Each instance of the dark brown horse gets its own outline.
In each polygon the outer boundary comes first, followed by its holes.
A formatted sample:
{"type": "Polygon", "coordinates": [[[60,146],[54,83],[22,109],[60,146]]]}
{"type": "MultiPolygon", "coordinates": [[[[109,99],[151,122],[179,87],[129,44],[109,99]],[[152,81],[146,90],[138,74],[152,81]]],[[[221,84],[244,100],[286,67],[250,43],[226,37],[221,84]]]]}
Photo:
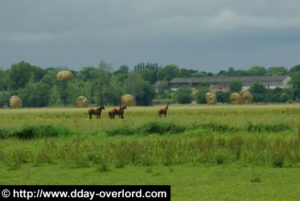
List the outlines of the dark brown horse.
{"type": "Polygon", "coordinates": [[[127,109],[127,105],[126,104],[122,106],[119,106],[119,109],[115,108],[111,109],[113,110],[108,111],[108,116],[111,118],[109,119],[114,119],[116,114],[117,116],[118,114],[119,118],[124,118],[124,110],[127,109]]]}
{"type": "Polygon", "coordinates": [[[161,118],[163,114],[165,117],[167,116],[167,112],[169,103],[167,103],[167,105],[163,108],[159,109],[158,113],[161,118]]]}
{"type": "Polygon", "coordinates": [[[119,107],[119,109],[116,109],[116,110],[115,114],[120,116],[118,117],[120,118],[124,118],[124,110],[127,109],[127,105],[125,103],[124,105],[119,107]]]}
{"type": "Polygon", "coordinates": [[[97,116],[97,119],[99,119],[102,111],[104,109],[105,111],[105,107],[104,106],[100,106],[96,109],[89,109],[88,112],[90,119],[92,119],[92,116],[93,114],[97,116]]]}
{"type": "Polygon", "coordinates": [[[110,119],[114,119],[117,111],[119,109],[113,108],[112,110],[108,111],[108,115],[110,119]]]}

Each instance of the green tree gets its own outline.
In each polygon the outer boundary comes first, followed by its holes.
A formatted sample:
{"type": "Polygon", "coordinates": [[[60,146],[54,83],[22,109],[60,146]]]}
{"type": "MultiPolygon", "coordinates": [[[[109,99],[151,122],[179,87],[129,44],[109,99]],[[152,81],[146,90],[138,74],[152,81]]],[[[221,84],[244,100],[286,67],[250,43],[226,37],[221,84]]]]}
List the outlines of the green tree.
{"type": "Polygon", "coordinates": [[[142,75],[143,79],[147,81],[151,84],[152,84],[158,80],[158,72],[159,68],[157,63],[148,63],[146,64],[143,62],[138,64],[134,67],[134,71],[136,71],[140,73],[142,75]]]}
{"type": "Polygon", "coordinates": [[[236,76],[248,76],[249,75],[248,71],[244,70],[240,70],[242,69],[236,71],[236,76]]]}
{"type": "Polygon", "coordinates": [[[228,70],[227,75],[230,76],[236,76],[236,69],[235,71],[234,67],[229,67],[228,70]]]}
{"type": "Polygon", "coordinates": [[[204,72],[196,72],[192,74],[192,77],[205,77],[206,75],[206,73],[204,72]]]}
{"type": "Polygon", "coordinates": [[[69,88],[68,82],[70,81],[67,80],[57,80],[56,83],[56,87],[58,95],[58,97],[60,101],[61,102],[57,102],[58,104],[61,103],[66,106],[67,105],[71,103],[72,102],[71,97],[72,93],[70,89],[69,88]]]}
{"type": "Polygon", "coordinates": [[[231,93],[229,92],[218,91],[217,93],[216,91],[216,98],[218,103],[228,103],[230,102],[229,98],[231,93]]]}
{"type": "Polygon", "coordinates": [[[8,91],[3,91],[2,93],[0,90],[0,107],[6,106],[10,105],[9,104],[10,95],[8,91]]]}
{"type": "Polygon", "coordinates": [[[206,103],[206,99],[205,96],[208,91],[209,93],[209,87],[205,86],[199,86],[198,88],[197,86],[197,91],[195,95],[196,102],[199,104],[204,104],[206,103]]]}
{"type": "Polygon", "coordinates": [[[180,71],[178,75],[178,77],[187,78],[191,77],[194,75],[192,74],[196,72],[191,70],[190,70],[183,68],[181,69],[180,70],[180,71]]]}
{"type": "Polygon", "coordinates": [[[158,75],[159,80],[165,80],[169,81],[174,78],[177,77],[178,77],[180,71],[178,67],[179,66],[177,66],[173,64],[169,64],[171,65],[166,65],[166,66],[160,69],[159,68],[158,75]]]}
{"type": "Polygon", "coordinates": [[[261,66],[253,66],[248,70],[248,74],[254,76],[261,76],[266,75],[266,71],[265,67],[261,66]]]}
{"type": "Polygon", "coordinates": [[[50,89],[48,85],[41,83],[35,83],[29,82],[25,87],[19,90],[19,94],[25,107],[41,107],[48,106],[50,97],[50,89]]]}
{"type": "Polygon", "coordinates": [[[272,102],[276,103],[281,102],[281,96],[283,89],[279,88],[274,88],[276,89],[267,89],[265,93],[265,98],[266,102],[272,102]]]}
{"type": "Polygon", "coordinates": [[[288,101],[293,99],[293,96],[289,89],[284,89],[281,95],[280,96],[280,102],[286,103],[288,101]]]}
{"type": "Polygon", "coordinates": [[[293,67],[289,70],[289,75],[291,75],[292,77],[293,73],[295,73],[300,71],[300,64],[297,65],[293,67]]]}
{"type": "Polygon", "coordinates": [[[179,103],[184,104],[188,104],[192,102],[192,91],[190,87],[188,86],[182,86],[178,88],[174,95],[175,96],[175,100],[179,103]]]}
{"type": "Polygon", "coordinates": [[[103,61],[101,61],[98,66],[98,69],[99,73],[95,80],[93,82],[94,88],[93,86],[92,93],[93,91],[94,100],[97,105],[103,105],[108,104],[106,96],[108,91],[110,80],[112,75],[110,71],[112,70],[112,65],[103,61]]]}
{"type": "Polygon", "coordinates": [[[85,81],[89,80],[93,80],[97,79],[100,75],[100,70],[94,67],[90,66],[91,67],[85,67],[80,71],[79,72],[77,77],[81,80],[85,81]]]}
{"type": "Polygon", "coordinates": [[[135,96],[136,104],[139,105],[151,105],[153,100],[155,96],[155,92],[153,88],[149,83],[145,81],[139,73],[135,71],[128,73],[128,77],[126,81],[125,82],[125,92],[128,93],[129,93],[135,96]]]}
{"type": "Polygon", "coordinates": [[[265,86],[261,83],[254,83],[250,86],[249,90],[253,96],[253,101],[256,102],[264,102],[265,100],[267,90],[265,86]]]}
{"type": "Polygon", "coordinates": [[[164,97],[168,94],[165,92],[169,92],[168,83],[166,81],[162,81],[162,82],[158,88],[158,94],[160,97],[164,97]]]}
{"type": "Polygon", "coordinates": [[[112,70],[112,64],[110,63],[108,63],[103,60],[101,60],[98,66],[98,68],[99,68],[101,72],[109,72],[109,74],[112,70]]]}
{"type": "Polygon", "coordinates": [[[240,92],[242,88],[242,84],[243,85],[241,81],[240,81],[232,80],[234,81],[230,81],[229,84],[230,92],[240,92]]]}
{"type": "Polygon", "coordinates": [[[51,73],[47,73],[40,81],[42,83],[47,85],[51,88],[52,87],[56,84],[56,73],[50,72],[51,73]]]}
{"type": "Polygon", "coordinates": [[[293,72],[292,76],[291,77],[290,83],[292,86],[293,91],[294,95],[294,97],[295,99],[300,98],[300,71],[296,71],[298,72],[293,72]]]}
{"type": "Polygon", "coordinates": [[[267,75],[271,76],[275,76],[286,75],[287,73],[287,69],[284,69],[286,68],[279,66],[281,67],[272,67],[268,68],[267,73],[267,75]]]}
{"type": "Polygon", "coordinates": [[[8,77],[7,78],[8,73],[7,72],[0,69],[0,91],[6,91],[8,87],[8,83],[7,85],[8,81],[7,79],[8,77]]]}
{"type": "Polygon", "coordinates": [[[30,80],[33,82],[38,82],[46,73],[46,71],[38,67],[32,65],[26,62],[22,61],[17,64],[13,64],[10,70],[9,75],[9,85],[11,89],[16,89],[25,87],[25,86],[30,80]]]}
{"type": "Polygon", "coordinates": [[[129,70],[128,66],[124,65],[120,66],[118,70],[117,70],[112,74],[116,75],[121,74],[122,75],[126,75],[127,76],[129,72],[129,70]]]}

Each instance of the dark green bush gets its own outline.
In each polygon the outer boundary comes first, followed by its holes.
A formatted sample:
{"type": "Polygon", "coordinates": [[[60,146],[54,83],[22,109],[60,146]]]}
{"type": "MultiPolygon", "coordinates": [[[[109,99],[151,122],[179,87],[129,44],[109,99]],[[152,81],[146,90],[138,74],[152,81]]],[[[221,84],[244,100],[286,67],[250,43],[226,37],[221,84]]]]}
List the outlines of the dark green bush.
{"type": "Polygon", "coordinates": [[[205,124],[200,124],[195,127],[206,129],[209,129],[215,131],[222,132],[235,131],[239,130],[239,128],[233,127],[227,126],[229,125],[214,123],[203,123],[205,124]]]}
{"type": "Polygon", "coordinates": [[[151,134],[155,133],[160,134],[173,133],[171,134],[177,133],[181,133],[185,131],[185,127],[177,125],[173,123],[169,122],[170,123],[157,122],[153,121],[155,122],[149,122],[143,125],[140,129],[142,133],[151,134]]]}
{"type": "Polygon", "coordinates": [[[5,138],[9,135],[9,131],[5,129],[2,129],[1,127],[0,132],[0,139],[4,139],[5,138]]]}
{"type": "Polygon", "coordinates": [[[127,125],[123,125],[118,127],[117,127],[106,131],[107,135],[111,136],[120,135],[131,135],[135,134],[135,129],[131,128],[127,125]]]}
{"type": "Polygon", "coordinates": [[[254,124],[248,123],[247,131],[248,130],[250,132],[280,132],[288,130],[291,130],[291,127],[289,125],[285,124],[254,124]]]}
{"type": "Polygon", "coordinates": [[[9,134],[9,137],[18,137],[16,138],[27,140],[36,138],[47,137],[51,137],[64,136],[73,134],[73,132],[68,129],[64,128],[57,127],[50,125],[38,125],[34,126],[32,125],[28,125],[30,126],[26,126],[18,130],[14,131],[9,134]]]}

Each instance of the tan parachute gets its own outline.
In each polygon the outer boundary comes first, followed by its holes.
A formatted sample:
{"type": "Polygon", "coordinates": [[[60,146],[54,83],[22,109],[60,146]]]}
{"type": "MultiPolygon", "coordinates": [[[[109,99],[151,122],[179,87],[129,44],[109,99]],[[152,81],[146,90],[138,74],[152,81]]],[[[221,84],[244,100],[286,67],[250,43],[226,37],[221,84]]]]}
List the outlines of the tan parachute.
{"type": "Polygon", "coordinates": [[[66,70],[62,71],[59,71],[56,76],[57,80],[68,80],[74,78],[74,74],[70,71],[66,70]]]}
{"type": "Polygon", "coordinates": [[[240,93],[243,105],[244,104],[251,104],[253,100],[253,96],[248,90],[244,89],[240,91],[240,93]]]}
{"type": "Polygon", "coordinates": [[[23,106],[22,101],[19,97],[14,95],[14,96],[11,97],[9,102],[10,108],[22,108],[23,106]]]}
{"type": "Polygon", "coordinates": [[[241,104],[242,100],[241,102],[241,97],[239,93],[235,92],[231,94],[230,97],[230,103],[234,105],[238,105],[241,104]]]}
{"type": "Polygon", "coordinates": [[[76,102],[76,106],[79,107],[88,107],[88,99],[84,96],[79,96],[78,98],[77,96],[76,102]]]}
{"type": "Polygon", "coordinates": [[[213,105],[217,104],[216,96],[215,93],[209,92],[207,92],[205,96],[207,104],[209,105],[213,105]]]}
{"type": "Polygon", "coordinates": [[[127,106],[135,106],[136,102],[135,104],[135,99],[133,95],[129,94],[125,94],[121,97],[121,101],[122,105],[127,104],[127,106]]]}

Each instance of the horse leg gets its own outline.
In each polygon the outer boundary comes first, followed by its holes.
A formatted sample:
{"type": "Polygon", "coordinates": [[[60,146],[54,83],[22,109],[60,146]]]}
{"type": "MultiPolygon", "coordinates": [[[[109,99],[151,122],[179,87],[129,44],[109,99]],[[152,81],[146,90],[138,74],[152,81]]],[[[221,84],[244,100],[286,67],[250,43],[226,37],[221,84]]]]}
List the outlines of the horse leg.
{"type": "Polygon", "coordinates": [[[93,114],[89,113],[89,118],[92,119],[92,115],[93,114]]]}

